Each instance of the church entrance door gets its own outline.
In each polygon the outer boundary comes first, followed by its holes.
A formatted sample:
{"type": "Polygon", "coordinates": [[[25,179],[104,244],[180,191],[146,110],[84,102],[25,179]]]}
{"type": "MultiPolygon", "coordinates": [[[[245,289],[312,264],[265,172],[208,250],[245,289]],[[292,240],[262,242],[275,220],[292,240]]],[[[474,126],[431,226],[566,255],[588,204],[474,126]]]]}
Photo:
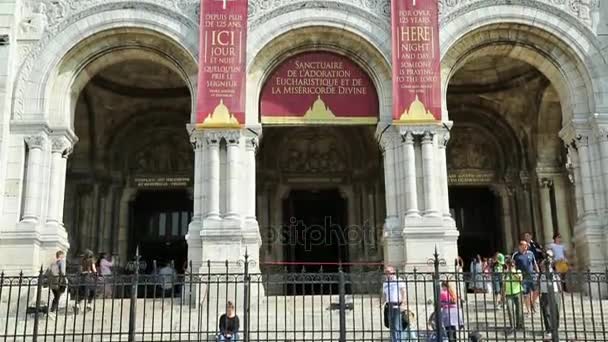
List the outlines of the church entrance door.
{"type": "Polygon", "coordinates": [[[284,253],[286,260],[290,262],[290,272],[300,272],[303,268],[309,272],[318,272],[322,266],[324,272],[337,272],[339,262],[348,262],[348,247],[346,243],[345,229],[347,217],[346,200],[336,188],[328,190],[292,190],[284,202],[283,216],[285,233],[284,253]]]}
{"type": "Polygon", "coordinates": [[[177,272],[183,272],[187,261],[187,246],[185,238],[192,215],[193,202],[189,197],[188,192],[184,190],[166,190],[164,191],[140,191],[130,209],[130,247],[129,255],[134,255],[138,246],[141,260],[145,262],[147,274],[154,271],[154,263],[159,268],[166,264],[173,264],[177,272]]]}
{"type": "Polygon", "coordinates": [[[492,256],[495,252],[503,249],[504,245],[502,240],[499,202],[489,188],[485,187],[480,187],[454,186],[449,188],[449,198],[452,215],[455,220],[460,233],[458,244],[459,255],[465,260],[465,268],[467,268],[472,258],[479,254],[482,258],[492,256]]]}

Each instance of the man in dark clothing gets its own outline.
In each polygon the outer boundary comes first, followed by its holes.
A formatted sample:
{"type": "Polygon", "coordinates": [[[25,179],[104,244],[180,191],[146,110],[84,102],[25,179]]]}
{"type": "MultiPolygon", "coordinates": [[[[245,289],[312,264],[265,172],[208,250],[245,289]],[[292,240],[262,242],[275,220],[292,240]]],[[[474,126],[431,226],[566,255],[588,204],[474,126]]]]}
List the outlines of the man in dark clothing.
{"type": "Polygon", "coordinates": [[[218,337],[218,342],[230,341],[233,342],[238,341],[239,319],[235,311],[235,307],[232,302],[228,301],[226,309],[226,313],[221,316],[219,320],[219,325],[220,333],[218,337]]]}
{"type": "Polygon", "coordinates": [[[544,254],[542,246],[532,239],[532,233],[528,232],[524,234],[524,239],[528,245],[528,250],[529,250],[533,253],[536,260],[536,262],[540,264],[544,259],[544,254]]]}

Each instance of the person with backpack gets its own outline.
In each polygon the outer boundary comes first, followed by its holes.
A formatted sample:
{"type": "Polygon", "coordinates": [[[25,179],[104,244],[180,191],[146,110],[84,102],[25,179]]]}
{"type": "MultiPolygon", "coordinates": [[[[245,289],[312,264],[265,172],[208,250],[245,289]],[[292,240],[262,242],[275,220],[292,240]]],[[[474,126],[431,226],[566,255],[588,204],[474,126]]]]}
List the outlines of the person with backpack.
{"type": "Polygon", "coordinates": [[[62,295],[65,291],[67,286],[66,275],[66,271],[65,254],[62,250],[58,250],[55,255],[56,259],[50,264],[47,270],[48,282],[50,288],[53,294],[53,298],[49,312],[56,312],[58,308],[59,302],[62,295]]]}

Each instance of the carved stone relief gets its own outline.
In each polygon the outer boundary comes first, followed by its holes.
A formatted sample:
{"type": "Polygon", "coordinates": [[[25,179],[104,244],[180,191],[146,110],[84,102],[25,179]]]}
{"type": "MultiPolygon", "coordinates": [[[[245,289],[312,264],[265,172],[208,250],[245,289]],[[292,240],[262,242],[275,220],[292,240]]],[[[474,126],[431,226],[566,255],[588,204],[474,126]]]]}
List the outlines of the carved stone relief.
{"type": "Polygon", "coordinates": [[[148,144],[146,144],[131,153],[130,163],[129,168],[132,173],[139,174],[161,174],[184,173],[188,173],[192,172],[193,162],[193,153],[191,147],[188,143],[178,139],[172,139],[169,137],[164,137],[167,139],[161,139],[152,141],[148,144]]]}
{"type": "Polygon", "coordinates": [[[283,172],[315,174],[324,173],[337,173],[345,171],[347,168],[345,153],[341,148],[335,136],[311,135],[304,136],[300,135],[289,137],[285,143],[280,145],[284,146],[282,154],[279,160],[279,167],[283,172]]]}
{"type": "Polygon", "coordinates": [[[468,127],[463,128],[459,128],[453,136],[447,146],[447,161],[449,170],[463,169],[478,170],[495,170],[497,166],[497,162],[496,157],[497,153],[487,141],[485,135],[481,134],[478,130],[468,127]]]}

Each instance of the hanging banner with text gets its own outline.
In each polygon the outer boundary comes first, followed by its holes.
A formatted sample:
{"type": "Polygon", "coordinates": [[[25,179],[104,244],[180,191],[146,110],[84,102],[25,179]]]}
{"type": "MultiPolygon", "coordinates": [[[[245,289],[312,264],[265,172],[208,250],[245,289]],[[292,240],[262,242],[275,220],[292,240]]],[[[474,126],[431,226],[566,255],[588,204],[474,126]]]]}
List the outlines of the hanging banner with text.
{"type": "Polygon", "coordinates": [[[245,123],[246,46],[248,9],[248,0],[201,0],[200,29],[200,49],[198,83],[197,118],[197,127],[206,128],[237,128],[245,123]]]}
{"type": "Polygon", "coordinates": [[[346,57],[334,53],[317,51],[301,53],[288,59],[279,65],[271,74],[262,88],[260,111],[261,115],[261,122],[265,124],[287,125],[294,124],[373,124],[377,122],[379,109],[377,92],[369,76],[362,68],[346,57]]]}
{"type": "Polygon", "coordinates": [[[393,98],[393,123],[400,124],[433,122],[441,119],[441,90],[438,9],[438,0],[392,0],[392,32],[393,98]]]}

